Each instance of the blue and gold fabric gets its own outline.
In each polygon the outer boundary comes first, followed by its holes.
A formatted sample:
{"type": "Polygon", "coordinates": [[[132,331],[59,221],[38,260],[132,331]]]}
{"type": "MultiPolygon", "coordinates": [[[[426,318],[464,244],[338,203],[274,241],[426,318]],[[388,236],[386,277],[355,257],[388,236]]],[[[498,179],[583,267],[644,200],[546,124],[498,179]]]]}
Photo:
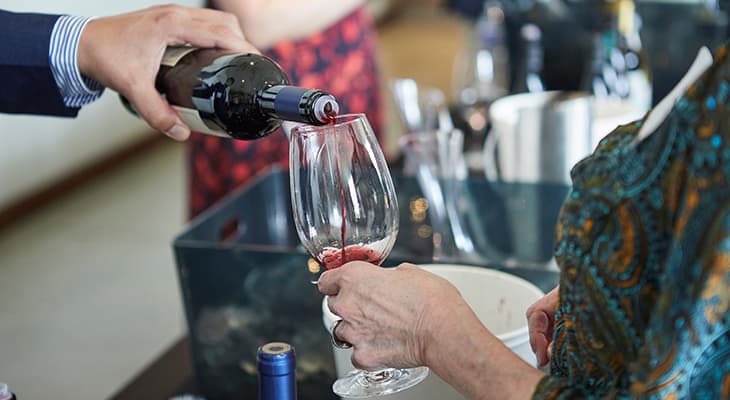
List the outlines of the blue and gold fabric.
{"type": "Polygon", "coordinates": [[[634,140],[642,121],[619,127],[601,141],[593,154],[576,165],[572,171],[573,189],[563,206],[557,227],[555,255],[561,270],[559,303],[556,315],[550,372],[538,386],[533,398],[606,398],[709,399],[730,398],[730,65],[726,46],[716,52],[713,65],[686,91],[657,131],[636,144],[634,140]]]}

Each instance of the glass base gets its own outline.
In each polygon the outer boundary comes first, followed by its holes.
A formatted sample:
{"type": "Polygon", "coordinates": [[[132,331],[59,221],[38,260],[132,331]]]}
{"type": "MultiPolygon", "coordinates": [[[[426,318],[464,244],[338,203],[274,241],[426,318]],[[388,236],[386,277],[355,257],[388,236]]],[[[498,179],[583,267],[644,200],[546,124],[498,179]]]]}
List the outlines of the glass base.
{"type": "Polygon", "coordinates": [[[427,367],[416,367],[418,368],[400,369],[386,369],[378,371],[369,372],[358,370],[354,370],[350,372],[345,376],[335,381],[332,387],[334,393],[341,397],[354,399],[361,398],[368,398],[396,393],[412,387],[422,381],[428,376],[429,370],[427,367]]]}

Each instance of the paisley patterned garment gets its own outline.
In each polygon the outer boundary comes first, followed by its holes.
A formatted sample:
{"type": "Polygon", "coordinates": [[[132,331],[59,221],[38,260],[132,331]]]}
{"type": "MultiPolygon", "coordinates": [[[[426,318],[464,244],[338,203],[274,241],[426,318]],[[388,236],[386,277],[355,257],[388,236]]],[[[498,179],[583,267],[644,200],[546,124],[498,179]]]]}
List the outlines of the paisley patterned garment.
{"type": "MultiPolygon", "coordinates": [[[[358,9],[325,30],[300,41],[279,43],[264,53],[279,63],[293,84],[304,87],[323,89],[333,94],[338,100],[342,113],[365,113],[376,134],[381,132],[382,119],[374,26],[371,16],[363,9],[358,9]]],[[[194,133],[188,143],[190,215],[195,216],[265,168],[275,165],[288,168],[288,139],[280,130],[264,138],[253,141],[238,141],[213,136],[194,133]]]]}
{"type": "Polygon", "coordinates": [[[619,127],[603,139],[593,154],[575,166],[572,172],[573,189],[563,206],[557,229],[555,256],[561,267],[559,304],[556,316],[551,371],[538,385],[533,398],[694,398],[707,399],[730,398],[730,63],[725,47],[716,52],[714,64],[679,100],[668,117],[653,135],[636,144],[631,144],[642,122],[619,127]]]}

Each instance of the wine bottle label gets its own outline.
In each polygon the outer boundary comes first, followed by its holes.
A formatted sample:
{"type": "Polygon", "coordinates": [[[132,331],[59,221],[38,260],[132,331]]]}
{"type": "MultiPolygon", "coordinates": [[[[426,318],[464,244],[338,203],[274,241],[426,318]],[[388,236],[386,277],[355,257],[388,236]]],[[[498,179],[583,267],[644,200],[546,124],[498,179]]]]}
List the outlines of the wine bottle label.
{"type": "Polygon", "coordinates": [[[160,64],[164,66],[173,67],[186,55],[198,49],[193,47],[187,46],[171,46],[166,48],[162,58],[160,64]]]}
{"type": "Polygon", "coordinates": [[[172,106],[177,112],[188,127],[193,131],[214,135],[229,138],[231,136],[221,129],[220,130],[212,129],[200,116],[197,110],[187,108],[173,105],[172,106]]]}

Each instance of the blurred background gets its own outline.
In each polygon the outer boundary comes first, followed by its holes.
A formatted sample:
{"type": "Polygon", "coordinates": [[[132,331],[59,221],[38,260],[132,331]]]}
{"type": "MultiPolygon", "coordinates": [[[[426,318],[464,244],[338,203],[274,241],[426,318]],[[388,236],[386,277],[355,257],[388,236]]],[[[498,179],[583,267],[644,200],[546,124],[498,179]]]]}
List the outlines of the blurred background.
{"type": "MultiPolygon", "coordinates": [[[[107,399],[185,331],[184,315],[170,242],[185,226],[187,215],[185,146],[167,139],[124,110],[116,94],[108,90],[99,101],[83,109],[77,119],[8,115],[0,117],[0,378],[26,399],[107,399]]],[[[555,90],[585,91],[597,98],[615,99],[630,105],[630,116],[639,117],[674,87],[703,45],[714,48],[728,39],[728,1],[692,0],[599,1],[595,0],[453,0],[443,1],[369,0],[367,8],[375,18],[380,90],[385,121],[378,135],[396,174],[404,164],[398,140],[411,131],[456,127],[464,131],[464,152],[470,176],[483,176],[482,154],[490,123],[489,105],[504,95],[555,90]],[[421,115],[410,119],[413,103],[421,115]]],[[[2,3],[6,10],[103,16],[134,10],[158,3],[142,0],[120,2],[28,0],[12,0],[2,3]]],[[[188,0],[175,3],[202,7],[203,2],[188,0]]]]}

